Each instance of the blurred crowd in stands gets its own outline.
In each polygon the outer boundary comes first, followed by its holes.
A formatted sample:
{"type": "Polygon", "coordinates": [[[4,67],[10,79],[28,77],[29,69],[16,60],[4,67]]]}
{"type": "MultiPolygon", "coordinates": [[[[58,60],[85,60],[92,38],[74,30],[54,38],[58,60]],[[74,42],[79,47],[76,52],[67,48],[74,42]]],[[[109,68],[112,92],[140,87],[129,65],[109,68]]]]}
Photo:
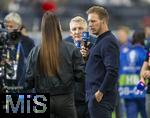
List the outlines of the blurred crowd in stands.
{"type": "Polygon", "coordinates": [[[44,11],[49,10],[53,11],[58,15],[61,20],[62,24],[62,28],[65,32],[69,30],[68,23],[72,17],[79,15],[80,15],[86,19],[87,19],[85,12],[88,8],[89,7],[93,5],[101,5],[106,7],[110,13],[110,25],[111,29],[116,29],[118,26],[123,24],[129,26],[133,29],[138,28],[142,26],[144,22],[146,22],[150,20],[149,12],[150,10],[150,0],[1,0],[0,3],[0,20],[3,20],[4,17],[8,12],[13,11],[17,11],[21,16],[22,17],[25,24],[30,31],[38,31],[39,29],[39,25],[37,25],[41,22],[41,18],[44,11]]]}

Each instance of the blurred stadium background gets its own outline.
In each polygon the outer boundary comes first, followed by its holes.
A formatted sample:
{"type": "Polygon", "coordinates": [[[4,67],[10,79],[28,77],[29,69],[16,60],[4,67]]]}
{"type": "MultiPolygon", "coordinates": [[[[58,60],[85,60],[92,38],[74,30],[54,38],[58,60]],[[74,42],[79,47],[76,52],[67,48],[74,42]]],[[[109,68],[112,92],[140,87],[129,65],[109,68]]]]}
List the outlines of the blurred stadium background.
{"type": "MultiPolygon", "coordinates": [[[[81,15],[82,17],[87,18],[86,13],[86,11],[90,6],[95,5],[100,5],[105,6],[108,10],[110,14],[110,28],[111,30],[115,30],[119,25],[124,25],[128,26],[132,29],[138,29],[148,24],[150,25],[150,0],[0,0],[0,20],[3,20],[4,16],[8,13],[12,11],[14,11],[18,12],[21,16],[23,20],[24,25],[26,26],[29,32],[38,32],[39,30],[42,15],[45,10],[49,10],[53,11],[59,16],[62,26],[62,28],[64,32],[68,32],[69,30],[69,22],[71,18],[77,15],[81,15]]],[[[63,34],[66,35],[66,34],[67,33],[63,34]]]]}
{"type": "MultiPolygon", "coordinates": [[[[17,12],[21,15],[23,22],[27,29],[29,36],[33,38],[37,44],[39,43],[40,39],[40,27],[41,19],[43,14],[45,10],[50,10],[56,13],[58,16],[60,20],[62,27],[63,33],[63,37],[65,37],[69,35],[69,22],[72,17],[79,15],[87,19],[86,11],[90,6],[97,5],[105,6],[108,10],[110,14],[110,29],[114,31],[120,26],[123,25],[127,26],[132,30],[137,30],[143,28],[148,25],[150,26],[150,0],[0,0],[0,21],[3,22],[3,20],[6,15],[7,14],[12,11],[16,11],[17,12]]],[[[113,118],[115,118],[115,114],[113,114],[113,118]]]]}

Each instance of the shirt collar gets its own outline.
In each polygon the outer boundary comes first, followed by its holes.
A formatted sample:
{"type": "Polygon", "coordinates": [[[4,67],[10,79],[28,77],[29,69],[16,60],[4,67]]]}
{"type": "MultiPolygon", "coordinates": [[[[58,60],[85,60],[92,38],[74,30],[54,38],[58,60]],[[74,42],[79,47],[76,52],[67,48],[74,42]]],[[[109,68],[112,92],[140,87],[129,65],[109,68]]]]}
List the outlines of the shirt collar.
{"type": "Polygon", "coordinates": [[[96,43],[98,43],[102,38],[111,33],[111,31],[107,31],[101,34],[97,37],[96,43]]]}

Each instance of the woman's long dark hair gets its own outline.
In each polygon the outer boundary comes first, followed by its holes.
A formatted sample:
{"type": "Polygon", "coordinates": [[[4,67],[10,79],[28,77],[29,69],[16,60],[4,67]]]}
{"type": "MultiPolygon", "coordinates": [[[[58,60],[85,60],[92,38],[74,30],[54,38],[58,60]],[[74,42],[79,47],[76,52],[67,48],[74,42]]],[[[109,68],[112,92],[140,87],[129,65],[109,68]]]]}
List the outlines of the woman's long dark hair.
{"type": "Polygon", "coordinates": [[[42,36],[42,40],[40,48],[39,58],[39,68],[40,74],[44,75],[48,75],[48,76],[52,75],[56,75],[58,73],[59,67],[59,52],[60,42],[62,41],[62,37],[61,33],[60,24],[55,14],[51,12],[47,11],[49,12],[44,13],[42,20],[41,27],[42,36]]]}

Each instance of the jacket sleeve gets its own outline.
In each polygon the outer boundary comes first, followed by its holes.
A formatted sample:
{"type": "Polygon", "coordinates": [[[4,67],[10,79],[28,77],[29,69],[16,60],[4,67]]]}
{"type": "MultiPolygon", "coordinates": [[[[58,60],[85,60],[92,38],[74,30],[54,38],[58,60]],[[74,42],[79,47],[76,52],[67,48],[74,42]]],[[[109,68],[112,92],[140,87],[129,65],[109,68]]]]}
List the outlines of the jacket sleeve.
{"type": "Polygon", "coordinates": [[[72,58],[73,62],[72,61],[73,65],[73,70],[75,81],[81,82],[79,81],[84,81],[85,78],[84,65],[83,59],[81,54],[78,48],[75,48],[73,52],[73,54],[72,58]]]}
{"type": "Polygon", "coordinates": [[[106,43],[108,44],[105,43],[102,48],[101,53],[103,58],[103,62],[106,70],[106,74],[105,74],[103,83],[102,84],[99,89],[100,91],[104,93],[108,91],[112,91],[117,83],[118,79],[118,75],[119,63],[119,54],[120,56],[119,50],[119,46],[117,45],[118,44],[112,41],[108,42],[106,43]]]}
{"type": "Polygon", "coordinates": [[[31,92],[31,91],[34,87],[35,72],[35,63],[34,58],[35,60],[34,52],[35,54],[35,48],[33,48],[29,54],[27,60],[26,66],[25,79],[25,84],[24,85],[25,91],[27,91],[31,92]]]}

